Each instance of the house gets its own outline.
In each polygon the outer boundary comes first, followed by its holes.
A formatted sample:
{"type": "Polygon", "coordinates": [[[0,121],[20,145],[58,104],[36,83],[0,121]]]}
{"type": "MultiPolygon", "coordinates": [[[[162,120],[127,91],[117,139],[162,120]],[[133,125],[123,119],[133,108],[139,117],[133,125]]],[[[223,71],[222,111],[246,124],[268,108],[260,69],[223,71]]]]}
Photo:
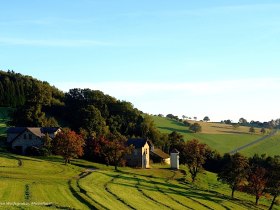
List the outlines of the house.
{"type": "Polygon", "coordinates": [[[39,148],[43,146],[44,143],[43,138],[46,134],[48,134],[50,138],[54,138],[57,133],[61,131],[62,130],[58,127],[10,127],[7,131],[7,142],[8,144],[15,153],[22,154],[26,154],[26,149],[30,147],[35,147],[39,148]]]}
{"type": "Polygon", "coordinates": [[[170,156],[162,151],[161,149],[157,149],[152,147],[152,149],[150,151],[150,157],[153,163],[159,163],[168,164],[169,166],[170,162],[170,156]]]}
{"type": "Polygon", "coordinates": [[[133,145],[134,147],[134,149],[131,154],[127,155],[126,159],[127,163],[128,166],[135,167],[146,168],[150,168],[150,149],[153,145],[152,144],[149,140],[145,139],[129,139],[127,142],[127,146],[133,145]]]}

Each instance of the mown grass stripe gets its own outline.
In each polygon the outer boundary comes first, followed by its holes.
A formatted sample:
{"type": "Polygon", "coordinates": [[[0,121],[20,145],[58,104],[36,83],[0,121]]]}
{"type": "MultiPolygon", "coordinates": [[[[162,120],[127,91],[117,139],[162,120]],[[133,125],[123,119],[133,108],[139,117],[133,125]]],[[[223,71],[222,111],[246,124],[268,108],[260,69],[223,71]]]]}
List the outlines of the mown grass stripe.
{"type": "Polygon", "coordinates": [[[80,184],[80,181],[81,179],[86,177],[90,175],[92,173],[90,172],[83,172],[79,175],[79,179],[77,181],[77,187],[79,188],[80,192],[86,196],[95,203],[98,205],[96,206],[103,207],[101,208],[109,210],[109,208],[108,208],[99,202],[95,200],[87,194],[87,191],[82,188],[80,184]]]}
{"type": "Polygon", "coordinates": [[[162,205],[170,209],[174,209],[173,208],[163,203],[158,201],[147,194],[141,189],[140,188],[139,186],[142,184],[140,184],[140,180],[141,179],[137,178],[137,184],[135,186],[136,188],[142,195],[156,203],[160,205],[162,205]]]}
{"type": "Polygon", "coordinates": [[[85,205],[90,209],[93,210],[97,210],[97,208],[85,199],[84,200],[83,196],[80,195],[79,192],[76,191],[71,184],[71,182],[74,180],[69,180],[68,182],[68,186],[73,196],[79,201],[85,205]]]}
{"type": "Polygon", "coordinates": [[[136,209],[135,210],[137,209],[135,208],[126,202],[116,194],[110,190],[110,188],[108,186],[109,184],[115,182],[113,181],[119,177],[121,176],[119,175],[117,175],[108,182],[104,185],[105,190],[116,198],[116,199],[124,204],[128,207],[132,209],[136,209]]]}
{"type": "Polygon", "coordinates": [[[153,184],[157,190],[172,200],[184,207],[190,209],[194,209],[186,205],[181,202],[179,202],[171,196],[163,191],[164,190],[160,189],[156,183],[155,181],[154,183],[154,181],[150,179],[151,183],[153,183],[153,184]]]}

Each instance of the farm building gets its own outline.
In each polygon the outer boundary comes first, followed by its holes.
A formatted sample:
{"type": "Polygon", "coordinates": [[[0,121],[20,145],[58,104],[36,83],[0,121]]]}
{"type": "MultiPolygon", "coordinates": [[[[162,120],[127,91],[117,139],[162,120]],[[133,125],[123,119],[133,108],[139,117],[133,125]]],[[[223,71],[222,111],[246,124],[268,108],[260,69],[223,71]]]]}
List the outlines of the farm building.
{"type": "Polygon", "coordinates": [[[157,149],[152,147],[152,149],[150,151],[150,157],[153,163],[159,163],[168,164],[169,166],[170,162],[170,156],[162,151],[161,149],[157,149]]]}
{"type": "Polygon", "coordinates": [[[145,139],[129,139],[127,142],[127,146],[133,145],[134,147],[134,149],[131,154],[127,155],[126,159],[127,163],[128,166],[135,167],[146,168],[150,168],[150,149],[153,145],[152,144],[149,140],[145,139]]]}
{"type": "Polygon", "coordinates": [[[7,142],[8,144],[15,153],[22,154],[26,154],[26,152],[27,148],[34,147],[38,148],[42,147],[44,143],[43,138],[46,134],[48,134],[50,138],[54,138],[57,133],[61,131],[62,130],[58,127],[10,127],[7,131],[7,142]]]}

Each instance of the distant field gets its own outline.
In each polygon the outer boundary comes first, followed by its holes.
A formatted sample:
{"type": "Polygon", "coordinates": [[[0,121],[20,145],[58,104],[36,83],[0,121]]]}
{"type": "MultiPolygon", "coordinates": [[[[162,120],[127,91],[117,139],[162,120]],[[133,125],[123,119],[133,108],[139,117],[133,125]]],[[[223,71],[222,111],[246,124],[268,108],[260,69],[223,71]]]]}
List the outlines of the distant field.
{"type": "MultiPolygon", "coordinates": [[[[216,209],[221,210],[238,209],[243,210],[248,209],[259,210],[268,208],[271,199],[262,198],[258,207],[254,205],[254,197],[240,192],[236,192],[236,199],[230,199],[230,189],[225,185],[217,181],[215,174],[206,172],[200,175],[195,185],[191,184],[189,175],[185,176],[181,170],[174,171],[163,165],[153,165],[152,169],[144,169],[122,168],[117,172],[111,167],[106,166],[81,160],[75,160],[73,165],[65,166],[60,158],[56,157],[46,158],[32,158],[14,155],[7,153],[0,153],[0,204],[0,209],[115,209],[145,209],[143,210],[158,209],[203,209],[216,209]],[[22,166],[18,165],[21,160],[22,166]],[[31,205],[25,207],[23,204],[31,205]],[[13,206],[8,206],[9,202],[13,206]]],[[[186,167],[182,166],[183,171],[187,171],[186,167]]],[[[275,209],[279,210],[280,206],[275,206],[275,209]]]]}
{"type": "MultiPolygon", "coordinates": [[[[202,127],[202,134],[250,134],[249,131],[249,127],[245,126],[240,126],[237,128],[235,128],[231,125],[220,123],[204,122],[198,121],[188,120],[188,122],[193,123],[199,123],[202,127]]],[[[156,124],[160,129],[165,130],[169,130],[173,131],[174,130],[179,131],[185,133],[190,133],[189,129],[182,123],[163,117],[153,116],[153,119],[156,124]]],[[[255,128],[256,132],[255,134],[261,134],[259,128],[255,128]]]]}
{"type": "Polygon", "coordinates": [[[278,133],[276,135],[269,138],[248,148],[241,151],[240,152],[249,156],[251,156],[255,154],[255,153],[260,154],[266,154],[270,156],[279,155],[280,155],[280,133],[278,130],[278,133]]]}
{"type": "MultiPolygon", "coordinates": [[[[156,125],[162,133],[170,133],[173,131],[179,132],[184,136],[185,140],[195,139],[194,138],[198,139],[202,142],[207,144],[214,149],[222,153],[228,152],[253,141],[261,137],[260,129],[256,129],[256,133],[252,135],[249,132],[249,127],[241,126],[236,129],[229,125],[224,124],[220,123],[214,123],[198,122],[202,127],[202,133],[195,133],[191,132],[188,128],[181,123],[167,118],[154,116],[153,118],[156,125]]],[[[192,124],[195,121],[191,121],[192,124]]]]}

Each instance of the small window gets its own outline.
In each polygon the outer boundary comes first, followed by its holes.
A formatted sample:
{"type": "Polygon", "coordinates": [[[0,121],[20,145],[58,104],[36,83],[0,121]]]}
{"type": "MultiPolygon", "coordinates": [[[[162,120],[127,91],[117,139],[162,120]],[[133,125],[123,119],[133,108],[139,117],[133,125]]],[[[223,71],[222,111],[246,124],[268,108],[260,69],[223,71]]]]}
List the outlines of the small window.
{"type": "Polygon", "coordinates": [[[24,139],[26,139],[26,134],[24,134],[24,139]]]}
{"type": "Polygon", "coordinates": [[[32,139],[32,134],[29,134],[29,139],[32,139]]]}

